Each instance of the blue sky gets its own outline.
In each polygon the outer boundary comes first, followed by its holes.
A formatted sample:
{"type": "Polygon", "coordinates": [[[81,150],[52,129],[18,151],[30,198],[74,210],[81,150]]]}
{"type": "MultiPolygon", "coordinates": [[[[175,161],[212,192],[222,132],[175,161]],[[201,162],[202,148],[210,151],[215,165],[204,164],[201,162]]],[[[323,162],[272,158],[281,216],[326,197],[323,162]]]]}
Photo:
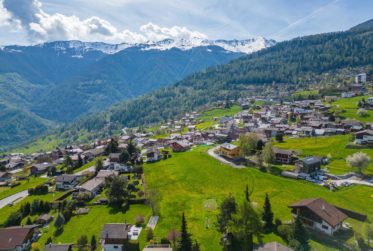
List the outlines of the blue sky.
{"type": "Polygon", "coordinates": [[[199,37],[213,39],[241,39],[262,36],[280,41],[304,35],[333,31],[345,30],[357,24],[373,18],[373,0],[242,0],[104,0],[0,0],[0,44],[26,44],[57,40],[78,39],[88,41],[121,42],[141,42],[145,40],[155,40],[167,37],[176,38],[188,38],[199,37]]]}

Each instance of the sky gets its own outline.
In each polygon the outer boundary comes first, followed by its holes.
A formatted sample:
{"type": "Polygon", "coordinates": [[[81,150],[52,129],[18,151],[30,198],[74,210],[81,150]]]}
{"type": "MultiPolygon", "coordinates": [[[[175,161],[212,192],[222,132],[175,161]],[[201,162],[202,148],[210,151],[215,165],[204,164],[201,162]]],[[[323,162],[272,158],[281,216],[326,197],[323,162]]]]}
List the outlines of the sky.
{"type": "Polygon", "coordinates": [[[115,43],[139,43],[149,41],[158,41],[166,38],[179,39],[245,39],[261,36],[279,41],[286,40],[300,36],[326,32],[346,30],[355,25],[373,18],[373,0],[367,0],[0,0],[0,45],[19,44],[25,45],[60,40],[72,40],[93,41],[115,43]]]}

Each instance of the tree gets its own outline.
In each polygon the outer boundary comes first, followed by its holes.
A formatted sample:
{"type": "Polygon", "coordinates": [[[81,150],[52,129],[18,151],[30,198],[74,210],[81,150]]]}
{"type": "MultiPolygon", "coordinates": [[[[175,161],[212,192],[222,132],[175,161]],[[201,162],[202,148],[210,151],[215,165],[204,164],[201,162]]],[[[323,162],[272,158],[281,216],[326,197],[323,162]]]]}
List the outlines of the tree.
{"type": "Polygon", "coordinates": [[[293,233],[294,240],[296,240],[304,251],[310,250],[309,241],[309,236],[307,231],[303,225],[299,217],[296,217],[294,224],[294,228],[293,233]]]}
{"type": "Polygon", "coordinates": [[[177,250],[180,251],[192,251],[192,242],[190,234],[188,233],[187,224],[184,212],[182,215],[181,234],[181,236],[177,250]]]}
{"type": "Polygon", "coordinates": [[[7,227],[11,226],[15,226],[20,225],[22,220],[22,216],[21,212],[17,211],[13,212],[8,216],[8,217],[5,223],[6,228],[7,227]]]}
{"type": "Polygon", "coordinates": [[[79,167],[83,166],[83,160],[80,154],[78,154],[78,158],[75,168],[79,168],[79,167]]]}
{"type": "Polygon", "coordinates": [[[256,150],[258,141],[259,141],[259,138],[256,133],[250,133],[246,135],[240,135],[239,140],[239,144],[240,152],[242,156],[248,156],[250,155],[256,150]]]}
{"type": "Polygon", "coordinates": [[[112,137],[107,145],[106,144],[105,152],[107,155],[111,153],[117,153],[118,151],[118,142],[113,138],[112,137]]]}
{"type": "Polygon", "coordinates": [[[130,159],[130,155],[127,150],[123,150],[120,155],[119,157],[119,161],[122,163],[127,163],[130,159]]]}
{"type": "Polygon", "coordinates": [[[283,142],[283,133],[277,133],[275,137],[276,141],[279,142],[283,142]]]}
{"type": "Polygon", "coordinates": [[[97,248],[97,242],[95,234],[94,236],[93,234],[91,238],[90,247],[91,251],[95,251],[97,248]]]}
{"type": "Polygon", "coordinates": [[[368,115],[368,111],[366,109],[362,108],[361,108],[357,110],[356,114],[360,117],[366,117],[368,115]]]}
{"type": "Polygon", "coordinates": [[[47,242],[46,240],[45,245],[53,243],[52,242],[52,238],[50,236],[47,238],[47,242]]]}
{"type": "Polygon", "coordinates": [[[73,167],[73,162],[70,156],[69,155],[65,155],[63,163],[64,166],[68,168],[69,167],[73,167]]]}
{"type": "Polygon", "coordinates": [[[264,148],[262,152],[263,160],[264,162],[268,164],[272,164],[273,163],[275,159],[275,155],[273,149],[272,144],[270,141],[266,143],[264,148]]]}
{"type": "Polygon", "coordinates": [[[103,169],[103,162],[101,158],[98,158],[96,161],[95,168],[95,170],[96,176],[98,172],[103,169]]]}
{"type": "Polygon", "coordinates": [[[132,140],[130,140],[127,147],[127,151],[131,157],[132,158],[138,151],[138,150],[132,140]]]}
{"type": "Polygon", "coordinates": [[[273,221],[274,215],[271,208],[270,200],[268,194],[269,193],[266,193],[265,200],[263,208],[262,220],[264,221],[264,230],[269,232],[270,231],[271,231],[274,225],[273,226],[273,221]]]}
{"type": "Polygon", "coordinates": [[[179,237],[180,239],[181,233],[174,229],[173,229],[171,230],[170,230],[167,236],[167,239],[171,242],[174,247],[176,246],[176,242],[179,237]]]}
{"type": "Polygon", "coordinates": [[[299,125],[301,124],[302,119],[300,115],[299,114],[296,118],[296,124],[299,125]]]}
{"type": "Polygon", "coordinates": [[[232,220],[232,216],[237,212],[237,205],[235,199],[232,195],[229,195],[228,197],[224,199],[224,200],[220,206],[220,211],[218,215],[217,216],[217,220],[216,224],[217,230],[221,233],[226,233],[228,226],[229,222],[232,220]]]}
{"type": "Polygon", "coordinates": [[[86,235],[82,235],[78,240],[77,243],[79,247],[79,250],[85,249],[84,248],[88,243],[88,239],[86,235]]]}
{"type": "Polygon", "coordinates": [[[365,231],[366,233],[368,245],[370,248],[370,243],[373,239],[373,226],[369,224],[367,224],[366,227],[365,231]]]}
{"type": "Polygon", "coordinates": [[[126,177],[120,176],[115,176],[110,179],[110,183],[109,188],[106,194],[108,198],[109,203],[112,205],[117,205],[117,206],[121,205],[125,202],[128,201],[129,196],[128,192],[127,187],[128,182],[126,177]]]}
{"type": "Polygon", "coordinates": [[[248,183],[245,187],[245,198],[247,202],[250,202],[250,196],[252,193],[252,189],[253,191],[252,187],[249,191],[249,187],[248,183]]]}
{"type": "Polygon", "coordinates": [[[229,224],[229,228],[228,231],[232,233],[235,239],[240,241],[241,250],[247,250],[252,251],[254,247],[254,244],[253,240],[254,236],[261,242],[262,236],[262,224],[259,216],[251,204],[245,201],[239,206],[237,213],[233,217],[229,224]]]}
{"type": "Polygon", "coordinates": [[[351,167],[357,169],[357,170],[361,175],[368,165],[370,161],[370,158],[366,153],[362,152],[358,152],[351,155],[346,158],[346,160],[347,164],[351,167]]]}
{"type": "Polygon", "coordinates": [[[153,231],[151,228],[147,228],[146,233],[146,239],[148,242],[153,239],[154,236],[153,231]]]}
{"type": "Polygon", "coordinates": [[[199,241],[195,241],[193,244],[192,251],[200,251],[200,246],[198,242],[199,241]]]}
{"type": "Polygon", "coordinates": [[[65,220],[62,214],[60,213],[59,213],[54,223],[54,227],[55,226],[57,230],[61,230],[63,227],[64,222],[65,224],[65,220]]]}

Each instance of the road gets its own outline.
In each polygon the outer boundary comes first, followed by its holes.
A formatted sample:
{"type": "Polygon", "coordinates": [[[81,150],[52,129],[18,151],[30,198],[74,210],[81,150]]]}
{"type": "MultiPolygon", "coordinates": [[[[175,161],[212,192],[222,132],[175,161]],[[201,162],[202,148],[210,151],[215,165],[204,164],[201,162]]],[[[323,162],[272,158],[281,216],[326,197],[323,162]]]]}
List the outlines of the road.
{"type": "Polygon", "coordinates": [[[0,209],[4,207],[13,202],[17,203],[18,202],[25,198],[29,195],[28,192],[28,190],[23,190],[25,191],[20,192],[5,198],[1,200],[0,201],[0,209]]]}
{"type": "Polygon", "coordinates": [[[234,164],[234,163],[229,161],[217,154],[214,152],[221,146],[217,146],[213,148],[208,150],[208,154],[212,157],[216,159],[222,163],[232,166],[234,168],[241,169],[246,168],[246,166],[234,164]]]}

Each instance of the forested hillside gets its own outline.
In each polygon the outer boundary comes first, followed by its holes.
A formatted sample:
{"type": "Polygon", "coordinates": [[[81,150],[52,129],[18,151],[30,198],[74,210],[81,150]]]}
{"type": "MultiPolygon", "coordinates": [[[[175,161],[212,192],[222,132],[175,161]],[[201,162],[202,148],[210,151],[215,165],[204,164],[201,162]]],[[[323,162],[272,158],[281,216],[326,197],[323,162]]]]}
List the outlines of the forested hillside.
{"type": "Polygon", "coordinates": [[[323,34],[303,37],[280,43],[272,47],[238,59],[226,65],[214,67],[202,72],[194,74],[170,87],[161,89],[131,101],[121,103],[102,113],[87,117],[62,129],[59,133],[65,138],[78,139],[77,134],[100,135],[106,135],[125,126],[137,126],[154,123],[168,119],[211,102],[244,95],[248,85],[255,84],[276,83],[301,84],[312,84],[313,76],[322,73],[348,67],[362,67],[373,64],[373,30],[361,30],[323,34]]]}

